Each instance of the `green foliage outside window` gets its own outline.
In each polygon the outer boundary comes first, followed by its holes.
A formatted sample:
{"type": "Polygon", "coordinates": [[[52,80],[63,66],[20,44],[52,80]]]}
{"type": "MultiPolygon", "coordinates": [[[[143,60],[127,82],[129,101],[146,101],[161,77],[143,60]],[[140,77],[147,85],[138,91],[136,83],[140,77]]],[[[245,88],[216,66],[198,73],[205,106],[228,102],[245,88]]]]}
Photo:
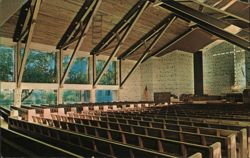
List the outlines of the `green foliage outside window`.
{"type": "Polygon", "coordinates": [[[39,90],[23,90],[22,93],[22,104],[27,105],[38,104],[36,105],[47,104],[56,104],[57,100],[57,95],[56,91],[50,90],[51,91],[39,90]],[[28,98],[25,98],[26,97],[28,98]]]}
{"type": "Polygon", "coordinates": [[[112,102],[113,100],[113,91],[111,90],[97,90],[96,93],[96,102],[112,102]]]}
{"type": "Polygon", "coordinates": [[[63,102],[66,103],[70,103],[85,102],[89,102],[90,100],[90,91],[88,90],[64,90],[63,97],[63,102]]]}
{"type": "Polygon", "coordinates": [[[55,53],[51,53],[33,50],[31,50],[28,56],[26,65],[23,77],[23,82],[27,82],[44,83],[53,83],[57,82],[56,71],[56,60],[55,53]]]}
{"type": "MultiPolygon", "coordinates": [[[[99,85],[115,85],[116,83],[116,62],[114,61],[112,62],[111,62],[109,66],[107,71],[104,74],[99,82],[99,85]]],[[[99,75],[103,67],[104,67],[105,61],[101,60],[97,60],[96,66],[96,70],[97,76],[99,75]]]]}
{"type": "Polygon", "coordinates": [[[12,47],[8,47],[2,46],[0,44],[0,81],[14,81],[14,49],[12,47]]]}
{"type": "MultiPolygon", "coordinates": [[[[81,84],[85,84],[89,83],[88,78],[88,58],[83,57],[81,58],[76,58],[69,72],[66,80],[65,83],[81,84]]],[[[64,70],[66,69],[66,65],[68,64],[70,60],[70,56],[65,56],[63,62],[64,70]]]]}
{"type": "Polygon", "coordinates": [[[81,102],[81,96],[83,92],[79,90],[64,90],[63,97],[63,102],[66,103],[72,103],[81,102]]]}
{"type": "Polygon", "coordinates": [[[13,105],[14,101],[14,95],[13,90],[9,89],[11,90],[4,89],[6,90],[0,89],[0,106],[2,106],[8,108],[11,106],[9,105],[13,105]]]}

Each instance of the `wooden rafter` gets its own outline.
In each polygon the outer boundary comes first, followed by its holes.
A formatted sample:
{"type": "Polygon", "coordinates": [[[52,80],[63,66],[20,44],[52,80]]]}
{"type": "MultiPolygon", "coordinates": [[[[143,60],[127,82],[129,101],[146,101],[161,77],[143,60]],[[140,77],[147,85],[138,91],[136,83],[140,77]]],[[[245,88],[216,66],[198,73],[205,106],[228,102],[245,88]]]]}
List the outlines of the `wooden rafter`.
{"type": "MultiPolygon", "coordinates": [[[[20,64],[20,68],[17,69],[19,69],[17,79],[17,87],[20,87],[23,76],[24,71],[26,63],[30,48],[30,46],[36,22],[36,21],[40,7],[41,3],[41,0],[37,0],[32,2],[34,2],[34,8],[32,11],[31,8],[31,1],[27,2],[29,3],[29,9],[28,7],[30,13],[27,13],[27,15],[24,21],[23,26],[27,26],[28,27],[24,29],[22,26],[21,29],[21,31],[19,31],[19,35],[21,35],[23,34],[23,30],[28,30],[27,37],[25,41],[24,55],[23,56],[22,60],[20,64]]],[[[24,36],[18,36],[22,38],[18,39],[20,38],[17,39],[18,45],[18,47],[20,47],[20,43],[24,36]]],[[[17,25],[16,30],[20,28],[20,26],[17,25]]],[[[21,48],[17,49],[20,50],[20,49],[21,48]]],[[[19,53],[21,52],[16,52],[19,53]]],[[[22,18],[21,16],[20,18],[22,18]]]]}
{"type": "Polygon", "coordinates": [[[93,17],[97,11],[101,3],[101,0],[86,0],[79,12],[78,13],[75,17],[65,33],[60,41],[57,46],[57,48],[62,49],[60,50],[64,49],[70,45],[68,44],[71,44],[77,41],[77,43],[72,54],[69,62],[66,66],[65,70],[62,74],[60,80],[60,87],[62,87],[65,81],[70,69],[72,66],[74,62],[76,55],[76,54],[79,50],[89,28],[92,22],[93,17]]]}
{"type": "Polygon", "coordinates": [[[149,4],[149,1],[147,0],[141,0],[137,2],[130,10],[110,32],[102,39],[100,43],[98,43],[96,47],[91,51],[91,53],[93,56],[97,54],[106,48],[107,48],[116,38],[118,42],[116,44],[111,54],[108,59],[105,63],[100,73],[97,77],[93,83],[93,86],[97,85],[100,80],[105,72],[107,71],[108,67],[112,60],[120,49],[121,45],[125,40],[132,29],[134,25],[143,12],[149,4]]]}

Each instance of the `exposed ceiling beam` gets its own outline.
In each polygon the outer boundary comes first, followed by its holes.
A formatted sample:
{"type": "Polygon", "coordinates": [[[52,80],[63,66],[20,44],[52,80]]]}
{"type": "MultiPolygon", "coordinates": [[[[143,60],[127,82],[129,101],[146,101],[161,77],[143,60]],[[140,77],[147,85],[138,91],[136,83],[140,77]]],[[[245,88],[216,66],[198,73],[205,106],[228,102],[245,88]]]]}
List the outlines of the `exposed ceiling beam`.
{"type": "Polygon", "coordinates": [[[70,24],[62,37],[58,43],[56,47],[58,49],[62,49],[64,46],[64,48],[75,42],[79,39],[79,36],[76,35],[80,35],[82,24],[83,22],[87,17],[90,13],[91,12],[92,14],[93,10],[92,9],[94,8],[97,2],[96,0],[94,2],[87,0],[88,1],[84,2],[77,14],[76,14],[74,18],[70,24]]]}
{"type": "Polygon", "coordinates": [[[250,20],[248,19],[243,18],[228,12],[224,10],[213,7],[205,3],[203,3],[197,0],[191,0],[194,2],[205,7],[206,8],[208,8],[214,11],[224,14],[224,15],[232,17],[236,19],[244,22],[248,24],[248,25],[250,24],[250,20]]]}
{"type": "Polygon", "coordinates": [[[31,24],[31,19],[30,21],[31,14],[31,10],[30,8],[32,4],[32,0],[30,0],[26,2],[22,7],[20,11],[16,26],[15,31],[13,37],[13,41],[16,42],[21,41],[25,43],[27,39],[27,32],[29,31],[29,27],[26,27],[31,24]]]}
{"type": "MultiPolygon", "coordinates": [[[[131,75],[138,67],[142,62],[145,58],[151,51],[156,44],[161,38],[165,32],[171,25],[174,21],[175,21],[176,17],[177,16],[171,15],[169,16],[161,22],[159,23],[161,24],[156,26],[156,28],[160,27],[164,21],[164,25],[163,28],[158,32],[157,30],[157,34],[154,37],[153,42],[152,40],[148,47],[147,45],[146,45],[146,49],[143,53],[140,58],[129,72],[125,78],[124,79],[123,81],[121,78],[120,86],[121,88],[127,80],[131,75]],[[165,21],[166,19],[167,21],[167,22],[165,21]]],[[[154,31],[155,30],[156,33],[156,29],[154,29],[153,29],[147,33],[153,33],[154,31]]],[[[145,34],[149,36],[151,35],[147,34],[145,34]]],[[[120,61],[120,65],[121,67],[121,63],[120,61]]],[[[148,43],[144,43],[146,44],[148,43]]],[[[121,77],[121,75],[119,76],[121,77]]],[[[120,72],[121,74],[121,71],[120,72]]]]}
{"type": "Polygon", "coordinates": [[[63,49],[69,45],[69,40],[71,44],[76,41],[77,41],[77,43],[72,54],[69,62],[66,66],[65,70],[61,77],[60,82],[60,87],[62,87],[71,68],[74,62],[76,55],[79,50],[89,28],[91,24],[93,17],[97,11],[100,5],[102,0],[86,0],[83,4],[81,8],[69,26],[67,30],[64,34],[57,46],[58,49],[59,47],[61,51],[59,52],[62,52],[62,48],[63,49]]]}
{"type": "Polygon", "coordinates": [[[197,23],[198,26],[214,35],[215,35],[223,39],[240,47],[249,51],[250,49],[250,41],[249,41],[229,32],[224,30],[228,25],[228,24],[221,21],[212,17],[208,16],[203,13],[174,1],[170,0],[161,0],[161,2],[163,2],[160,6],[164,8],[173,12],[183,18],[186,19],[190,20],[196,23],[197,23]]]}
{"type": "Polygon", "coordinates": [[[93,86],[97,85],[103,75],[107,70],[108,66],[119,50],[121,46],[121,45],[126,39],[128,35],[132,29],[135,23],[148,5],[149,5],[149,1],[147,0],[140,0],[133,6],[125,16],[121,19],[117,25],[115,25],[113,29],[102,39],[100,43],[98,43],[96,47],[91,51],[91,54],[95,56],[96,55],[103,51],[106,48],[116,39],[117,39],[117,41],[116,45],[112,51],[111,49],[111,54],[108,59],[105,63],[104,66],[99,74],[93,83],[93,86]]]}
{"type": "MultiPolygon", "coordinates": [[[[30,48],[30,46],[34,30],[36,22],[36,21],[40,7],[41,3],[41,0],[33,0],[34,4],[34,6],[32,10],[31,9],[31,4],[33,3],[27,3],[29,4],[28,11],[29,13],[29,11],[32,12],[29,17],[27,16],[25,16],[25,19],[20,19],[21,18],[19,15],[19,19],[18,21],[23,21],[22,25],[23,24],[27,23],[29,20],[28,24],[29,23],[31,24],[27,25],[28,32],[27,35],[27,40],[25,42],[24,54],[22,60],[20,64],[20,67],[17,79],[17,87],[20,87],[21,85],[22,77],[23,79],[24,70],[28,56],[30,48]]],[[[15,30],[20,29],[19,34],[21,34],[23,29],[22,27],[21,30],[19,25],[17,25],[15,30]]],[[[21,41],[16,41],[19,43],[18,46],[20,43],[21,41]]],[[[22,11],[27,11],[26,9],[22,11]]],[[[22,52],[18,52],[16,53],[20,53],[22,52]]],[[[23,12],[19,13],[22,14],[22,13],[23,12]]]]}
{"type": "Polygon", "coordinates": [[[168,16],[165,18],[158,24],[152,29],[142,37],[129,48],[118,57],[118,59],[124,59],[131,55],[135,52],[142,46],[146,43],[151,39],[161,32],[165,27],[166,29],[166,26],[170,26],[173,22],[176,17],[175,15],[171,14],[172,15],[168,16]]]}
{"type": "Polygon", "coordinates": [[[173,40],[165,45],[159,49],[152,53],[143,60],[142,62],[144,62],[150,58],[154,56],[158,56],[164,53],[165,53],[165,52],[167,49],[180,41],[190,34],[196,29],[197,29],[197,26],[192,26],[194,27],[191,27],[186,31],[185,32],[178,36],[173,40]]]}

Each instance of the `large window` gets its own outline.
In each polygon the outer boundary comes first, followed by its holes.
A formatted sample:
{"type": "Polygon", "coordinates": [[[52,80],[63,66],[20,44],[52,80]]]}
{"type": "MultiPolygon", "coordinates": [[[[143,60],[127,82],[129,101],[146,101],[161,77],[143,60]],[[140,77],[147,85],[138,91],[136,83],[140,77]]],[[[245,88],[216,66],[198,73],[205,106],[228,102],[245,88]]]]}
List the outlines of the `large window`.
{"type": "MultiPolygon", "coordinates": [[[[88,58],[84,57],[80,58],[76,58],[69,72],[66,80],[65,83],[82,84],[87,84],[88,82],[88,58]]],[[[64,69],[64,71],[66,67],[70,60],[70,56],[65,56],[64,59],[63,63],[64,69]]]]}
{"type": "MultiPolygon", "coordinates": [[[[57,82],[56,71],[56,60],[55,53],[51,53],[40,51],[34,50],[30,50],[30,52],[28,56],[23,77],[23,82],[27,82],[46,83],[53,83],[57,82]]],[[[23,51],[22,49],[22,53],[23,55],[23,51]]]]}
{"type": "MultiPolygon", "coordinates": [[[[116,83],[116,62],[114,61],[112,61],[109,66],[107,71],[104,74],[101,79],[99,83],[101,85],[115,85],[116,83]]],[[[96,70],[97,76],[99,75],[103,67],[104,67],[105,61],[101,60],[97,60],[96,65],[96,70]]]]}
{"type": "Polygon", "coordinates": [[[112,102],[113,100],[113,91],[111,90],[97,90],[96,93],[96,102],[112,102]]]}
{"type": "Polygon", "coordinates": [[[11,89],[0,89],[0,106],[6,107],[8,108],[12,105],[14,104],[14,91],[11,89]]]}
{"type": "Polygon", "coordinates": [[[84,101],[84,102],[89,103],[90,101],[90,90],[84,90],[84,95],[83,93],[84,101]]]}
{"type": "Polygon", "coordinates": [[[0,81],[14,81],[14,49],[12,47],[8,47],[2,46],[0,44],[0,81]]]}
{"type": "Polygon", "coordinates": [[[57,100],[57,92],[53,90],[47,90],[49,91],[41,90],[29,90],[26,89],[22,90],[22,104],[25,105],[30,105],[34,104],[38,105],[45,104],[56,104],[57,100]]]}
{"type": "Polygon", "coordinates": [[[65,104],[70,103],[85,102],[89,102],[90,98],[90,91],[86,90],[82,91],[84,90],[64,90],[63,97],[63,103],[65,104]]]}

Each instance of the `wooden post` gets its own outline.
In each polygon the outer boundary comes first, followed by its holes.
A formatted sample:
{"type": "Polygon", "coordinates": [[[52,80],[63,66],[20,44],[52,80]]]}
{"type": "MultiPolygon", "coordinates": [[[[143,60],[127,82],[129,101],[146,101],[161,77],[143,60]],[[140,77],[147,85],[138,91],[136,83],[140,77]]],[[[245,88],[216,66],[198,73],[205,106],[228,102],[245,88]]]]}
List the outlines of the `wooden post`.
{"type": "Polygon", "coordinates": [[[247,144],[248,146],[247,141],[247,130],[245,129],[244,129],[240,130],[240,131],[237,136],[238,136],[240,144],[239,142],[239,153],[238,157],[242,158],[246,158],[248,157],[247,154],[247,144]]]}
{"type": "Polygon", "coordinates": [[[188,157],[189,158],[202,158],[202,154],[198,152],[198,153],[195,154],[188,157]]]}
{"type": "Polygon", "coordinates": [[[31,19],[31,24],[29,28],[27,40],[24,51],[24,53],[22,61],[20,65],[20,68],[17,81],[17,87],[19,87],[20,88],[22,80],[25,67],[28,56],[29,51],[33,33],[34,31],[35,26],[37,17],[38,15],[39,7],[40,9],[41,0],[37,0],[34,7],[31,19]]]}
{"type": "Polygon", "coordinates": [[[21,107],[21,99],[22,89],[20,88],[15,88],[14,93],[14,106],[19,107],[21,107]]]}
{"type": "Polygon", "coordinates": [[[57,95],[57,105],[62,104],[63,104],[63,86],[60,85],[60,81],[62,77],[63,67],[63,60],[64,56],[63,54],[63,50],[59,50],[61,51],[57,52],[56,56],[57,58],[56,63],[57,61],[56,65],[57,63],[57,80],[58,84],[57,95]]]}
{"type": "Polygon", "coordinates": [[[222,157],[221,148],[221,143],[219,142],[217,142],[213,144],[209,147],[211,147],[210,149],[209,156],[210,154],[209,158],[221,158],[222,157]]]}
{"type": "Polygon", "coordinates": [[[227,139],[227,143],[228,157],[231,158],[236,158],[237,157],[236,146],[237,145],[236,142],[236,135],[234,134],[232,134],[228,136],[227,139]]]}

